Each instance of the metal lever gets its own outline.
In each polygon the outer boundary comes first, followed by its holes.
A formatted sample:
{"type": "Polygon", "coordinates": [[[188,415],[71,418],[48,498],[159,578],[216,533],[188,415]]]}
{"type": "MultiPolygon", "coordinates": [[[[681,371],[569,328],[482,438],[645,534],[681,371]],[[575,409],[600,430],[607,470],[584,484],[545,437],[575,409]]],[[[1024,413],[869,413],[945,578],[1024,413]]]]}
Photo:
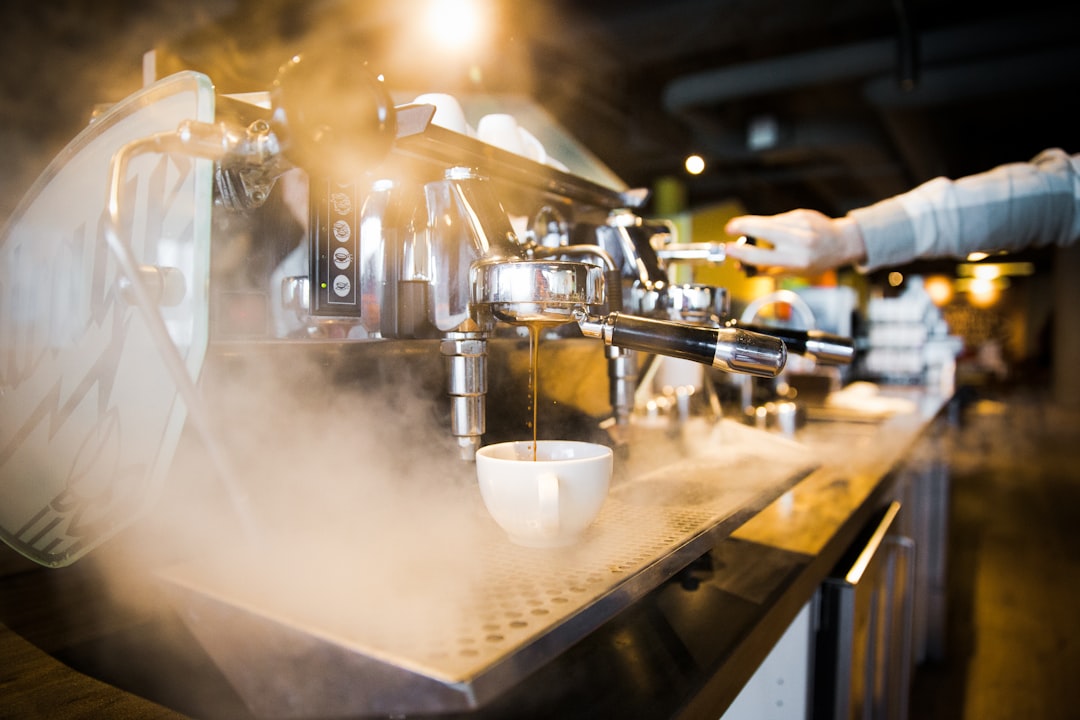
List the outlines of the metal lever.
{"type": "MultiPolygon", "coordinates": [[[[720,242],[699,242],[695,243],[667,243],[656,250],[656,254],[660,259],[668,261],[679,261],[695,263],[721,264],[727,260],[725,244],[720,242]]],[[[757,239],[749,236],[740,236],[736,242],[744,244],[757,245],[757,239]]],[[[756,268],[739,264],[747,278],[757,275],[756,268]]]]}
{"type": "Polygon", "coordinates": [[[710,365],[721,370],[765,377],[776,377],[786,364],[787,352],[784,343],[779,338],[734,327],[713,328],[645,318],[613,312],[605,316],[593,316],[580,309],[575,309],[574,316],[584,336],[600,338],[606,344],[690,360],[710,365]]]}

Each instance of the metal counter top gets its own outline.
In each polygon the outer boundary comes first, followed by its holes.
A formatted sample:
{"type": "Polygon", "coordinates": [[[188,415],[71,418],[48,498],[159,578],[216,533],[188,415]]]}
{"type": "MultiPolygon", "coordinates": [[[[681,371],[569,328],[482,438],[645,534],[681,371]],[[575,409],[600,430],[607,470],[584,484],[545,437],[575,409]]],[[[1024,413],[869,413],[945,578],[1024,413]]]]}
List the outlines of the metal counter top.
{"type": "MultiPolygon", "coordinates": [[[[896,391],[915,401],[916,410],[878,422],[828,421],[810,423],[795,439],[828,460],[738,527],[716,540],[709,551],[669,579],[641,596],[585,636],[477,710],[439,717],[478,718],[719,717],[876,508],[889,497],[889,478],[949,399],[906,387],[896,391]]],[[[93,584],[93,573],[69,567],[72,572],[36,571],[0,578],[0,617],[7,640],[13,632],[46,651],[7,673],[0,689],[49,708],[48,717],[65,717],[63,708],[33,685],[43,663],[79,678],[80,669],[115,687],[115,703],[133,699],[124,689],[194,718],[243,718],[248,709],[175,617],[164,615],[117,620],[106,612],[90,621],[113,618],[97,631],[86,631],[74,641],[45,626],[52,616],[25,610],[42,593],[59,584],[93,584]],[[120,650],[175,682],[167,689],[100,661],[102,651],[120,650]]],[[[97,698],[103,685],[94,684],[97,698]]]]}

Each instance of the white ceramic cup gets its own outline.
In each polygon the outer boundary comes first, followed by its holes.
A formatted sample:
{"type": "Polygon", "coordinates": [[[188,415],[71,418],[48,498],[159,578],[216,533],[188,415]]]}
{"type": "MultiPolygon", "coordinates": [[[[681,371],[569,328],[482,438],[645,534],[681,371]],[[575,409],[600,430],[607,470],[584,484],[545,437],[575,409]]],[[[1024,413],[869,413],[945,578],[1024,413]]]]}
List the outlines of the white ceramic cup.
{"type": "Polygon", "coordinates": [[[530,132],[523,127],[519,127],[519,134],[521,138],[523,152],[524,156],[530,159],[542,164],[547,162],[547,153],[542,143],[530,132]]]}
{"type": "Polygon", "coordinates": [[[435,106],[436,110],[432,118],[432,124],[446,128],[462,134],[471,134],[467,122],[464,111],[459,101],[452,95],[440,93],[429,93],[418,96],[413,100],[413,104],[426,104],[435,106]]]}
{"type": "Polygon", "coordinates": [[[541,163],[547,162],[547,154],[542,144],[532,133],[520,126],[513,115],[501,113],[493,113],[481,117],[477,125],[476,136],[481,141],[507,151],[541,163]]]}
{"type": "Polygon", "coordinates": [[[477,138],[483,142],[522,156],[526,153],[519,125],[513,115],[501,113],[494,113],[482,116],[477,125],[477,138]]]}
{"type": "Polygon", "coordinates": [[[476,465],[481,495],[489,513],[515,544],[533,547],[558,547],[575,543],[597,517],[606,498],[613,469],[613,454],[610,448],[598,444],[576,441],[540,440],[537,447],[537,461],[533,461],[532,443],[528,441],[506,442],[483,447],[476,453],[476,465]]]}

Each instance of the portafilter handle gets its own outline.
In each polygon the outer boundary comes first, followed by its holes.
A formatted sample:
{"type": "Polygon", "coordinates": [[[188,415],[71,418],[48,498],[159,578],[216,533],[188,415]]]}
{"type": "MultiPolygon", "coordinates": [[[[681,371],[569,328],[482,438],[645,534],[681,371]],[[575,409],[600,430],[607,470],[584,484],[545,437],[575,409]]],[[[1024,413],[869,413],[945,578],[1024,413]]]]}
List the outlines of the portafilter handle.
{"type": "Polygon", "coordinates": [[[764,377],[776,377],[786,365],[787,351],[783,341],[776,337],[735,327],[716,328],[647,318],[614,312],[604,316],[591,315],[582,309],[574,310],[574,318],[585,336],[600,338],[606,344],[695,361],[726,371],[764,377]]]}
{"type": "Polygon", "coordinates": [[[743,323],[731,323],[728,327],[737,327],[752,332],[776,336],[783,341],[789,352],[809,358],[821,365],[847,365],[853,361],[855,354],[855,345],[851,338],[835,335],[818,330],[803,330],[765,326],[743,323]]]}

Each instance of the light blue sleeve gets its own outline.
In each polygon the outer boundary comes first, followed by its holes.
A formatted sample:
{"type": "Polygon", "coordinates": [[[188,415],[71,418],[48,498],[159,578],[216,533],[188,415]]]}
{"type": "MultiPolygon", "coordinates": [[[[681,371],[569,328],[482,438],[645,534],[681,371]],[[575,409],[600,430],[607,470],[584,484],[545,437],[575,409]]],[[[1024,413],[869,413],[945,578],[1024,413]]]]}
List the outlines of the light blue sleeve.
{"type": "Polygon", "coordinates": [[[936,178],[908,192],[850,213],[858,225],[865,241],[867,258],[861,269],[867,271],[924,258],[951,256],[961,258],[974,251],[1014,251],[1029,247],[1072,244],[1080,237],[1080,155],[1069,155],[1057,148],[1041,152],[1032,162],[1002,165],[986,172],[955,180],[936,178]]]}

